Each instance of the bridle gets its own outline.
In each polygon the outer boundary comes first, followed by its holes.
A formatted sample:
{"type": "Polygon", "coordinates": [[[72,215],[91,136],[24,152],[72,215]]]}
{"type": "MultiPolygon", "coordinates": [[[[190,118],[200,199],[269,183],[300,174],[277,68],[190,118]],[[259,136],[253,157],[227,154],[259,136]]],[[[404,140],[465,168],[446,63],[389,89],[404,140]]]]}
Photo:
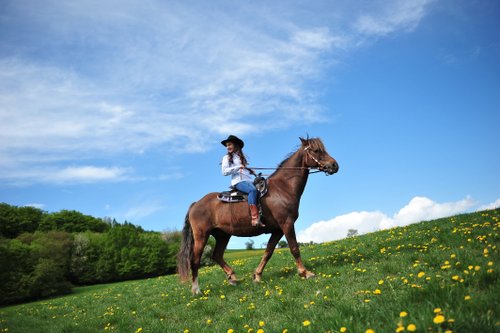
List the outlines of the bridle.
{"type": "MultiPolygon", "coordinates": [[[[310,169],[319,169],[309,173],[315,173],[323,171],[327,175],[329,174],[325,171],[321,169],[325,169],[325,165],[318,160],[309,150],[310,148],[311,150],[311,146],[308,146],[304,148],[304,150],[306,153],[306,158],[309,157],[315,161],[318,165],[317,167],[307,167],[310,169]]],[[[306,162],[307,164],[307,159],[306,162]]]]}

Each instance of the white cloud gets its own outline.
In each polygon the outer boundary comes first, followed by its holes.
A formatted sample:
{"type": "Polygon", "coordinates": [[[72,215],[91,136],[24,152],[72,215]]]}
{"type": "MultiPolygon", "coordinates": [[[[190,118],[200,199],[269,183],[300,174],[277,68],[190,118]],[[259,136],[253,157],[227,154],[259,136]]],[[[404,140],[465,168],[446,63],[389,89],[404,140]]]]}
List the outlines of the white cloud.
{"type": "Polygon", "coordinates": [[[398,0],[393,1],[386,1],[387,5],[376,8],[373,12],[365,13],[361,14],[355,22],[354,25],[354,29],[366,36],[383,36],[396,31],[405,30],[411,31],[415,28],[426,13],[427,6],[435,0],[416,0],[412,1],[398,0]]]}
{"type": "Polygon", "coordinates": [[[410,202],[391,217],[384,213],[376,211],[374,212],[353,212],[333,218],[327,221],[322,221],[314,223],[304,230],[299,231],[297,237],[300,242],[322,242],[336,240],[345,238],[349,229],[355,229],[361,234],[378,230],[385,229],[397,226],[403,226],[421,221],[430,220],[462,213],[473,207],[474,201],[469,197],[459,201],[444,203],[437,203],[426,197],[414,197],[410,202]]]}
{"type": "Polygon", "coordinates": [[[92,181],[115,180],[119,178],[123,177],[126,172],[124,169],[115,167],[113,168],[106,168],[90,166],[84,166],[82,167],[68,167],[59,171],[59,172],[54,175],[54,179],[60,182],[84,181],[85,182],[92,181]]]}
{"type": "Polygon", "coordinates": [[[469,197],[459,201],[439,204],[425,197],[414,197],[410,202],[397,213],[395,214],[393,219],[395,225],[405,225],[421,221],[434,219],[456,214],[465,211],[473,206],[474,204],[473,200],[469,197]]]}
{"type": "Polygon", "coordinates": [[[31,207],[39,209],[43,209],[45,206],[45,204],[37,203],[30,203],[23,206],[27,207],[31,207]]]}
{"type": "Polygon", "coordinates": [[[382,225],[390,223],[389,219],[383,212],[369,212],[363,211],[361,212],[353,212],[339,216],[327,221],[322,221],[314,223],[306,229],[298,232],[298,236],[297,237],[299,242],[308,242],[312,241],[317,242],[324,242],[343,238],[346,236],[349,229],[357,229],[359,234],[376,231],[382,225]]]}
{"type": "MultiPolygon", "coordinates": [[[[244,134],[287,127],[297,123],[311,123],[325,120],[325,110],[317,103],[318,93],[311,85],[346,51],[355,49],[360,41],[370,37],[415,27],[426,12],[428,1],[380,1],[359,10],[360,3],[338,4],[327,1],[308,6],[262,2],[250,3],[239,6],[195,3],[151,1],[145,6],[132,1],[109,2],[103,3],[89,0],[71,3],[54,1],[34,6],[12,1],[0,24],[3,34],[2,46],[5,51],[0,59],[0,165],[25,172],[16,173],[22,182],[38,178],[28,176],[42,163],[46,169],[62,169],[57,163],[81,164],[82,159],[97,158],[111,159],[120,154],[144,153],[163,145],[175,150],[197,152],[210,149],[205,143],[228,133],[244,134]],[[350,24],[357,21],[354,31],[350,24]]],[[[62,177],[101,180],[100,176],[70,174],[66,171],[58,174],[62,177]]],[[[104,175],[104,179],[121,179],[114,169],[114,174],[104,175]]],[[[57,177],[41,177],[55,182],[57,177]]],[[[7,179],[5,172],[0,179],[7,179]]]]}
{"type": "Polygon", "coordinates": [[[14,185],[25,185],[28,183],[41,183],[70,184],[74,184],[98,182],[114,182],[124,180],[134,180],[130,175],[130,170],[125,168],[115,167],[78,166],[71,166],[63,168],[52,168],[54,167],[22,169],[18,170],[14,169],[4,169],[2,178],[14,185]]]}
{"type": "Polygon", "coordinates": [[[140,220],[153,214],[165,208],[160,202],[154,200],[150,201],[141,203],[129,208],[123,215],[125,219],[132,222],[140,220]]]}
{"type": "Polygon", "coordinates": [[[484,205],[480,206],[477,210],[477,211],[488,210],[496,209],[496,208],[500,207],[500,197],[498,200],[497,198],[494,202],[484,205]]]}

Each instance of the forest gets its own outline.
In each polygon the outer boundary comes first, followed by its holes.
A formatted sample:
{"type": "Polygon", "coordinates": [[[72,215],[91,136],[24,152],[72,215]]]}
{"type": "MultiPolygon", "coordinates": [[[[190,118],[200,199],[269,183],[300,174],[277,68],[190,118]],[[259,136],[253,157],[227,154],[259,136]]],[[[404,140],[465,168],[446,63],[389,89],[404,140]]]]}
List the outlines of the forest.
{"type": "Polygon", "coordinates": [[[0,203],[0,305],[16,303],[71,292],[73,286],[95,284],[151,277],[174,273],[176,265],[176,256],[179,246],[181,234],[177,231],[165,232],[157,232],[147,231],[126,221],[122,224],[111,218],[97,218],[74,211],[66,210],[50,213],[37,208],[25,206],[21,207],[0,203]]]}

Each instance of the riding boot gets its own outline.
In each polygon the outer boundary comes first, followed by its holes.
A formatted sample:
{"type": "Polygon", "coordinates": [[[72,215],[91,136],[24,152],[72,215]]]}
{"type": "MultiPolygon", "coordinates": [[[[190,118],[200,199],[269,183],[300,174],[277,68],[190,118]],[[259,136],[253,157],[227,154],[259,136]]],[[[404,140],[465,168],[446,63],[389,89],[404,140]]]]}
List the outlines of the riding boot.
{"type": "Polygon", "coordinates": [[[251,220],[252,226],[266,227],[265,226],[260,220],[260,217],[258,209],[256,205],[249,205],[250,207],[250,209],[252,221],[251,220]]]}

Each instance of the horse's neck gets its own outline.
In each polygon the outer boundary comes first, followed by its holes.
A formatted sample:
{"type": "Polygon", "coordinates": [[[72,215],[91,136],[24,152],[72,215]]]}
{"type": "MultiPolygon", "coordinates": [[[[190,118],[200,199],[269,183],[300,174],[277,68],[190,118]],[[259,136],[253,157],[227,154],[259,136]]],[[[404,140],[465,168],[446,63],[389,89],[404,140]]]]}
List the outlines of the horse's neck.
{"type": "Polygon", "coordinates": [[[297,196],[297,200],[299,200],[305,188],[307,182],[309,171],[306,167],[302,169],[303,165],[303,158],[299,149],[288,160],[284,162],[281,166],[271,178],[278,183],[285,187],[284,190],[291,194],[295,194],[297,196]]]}

